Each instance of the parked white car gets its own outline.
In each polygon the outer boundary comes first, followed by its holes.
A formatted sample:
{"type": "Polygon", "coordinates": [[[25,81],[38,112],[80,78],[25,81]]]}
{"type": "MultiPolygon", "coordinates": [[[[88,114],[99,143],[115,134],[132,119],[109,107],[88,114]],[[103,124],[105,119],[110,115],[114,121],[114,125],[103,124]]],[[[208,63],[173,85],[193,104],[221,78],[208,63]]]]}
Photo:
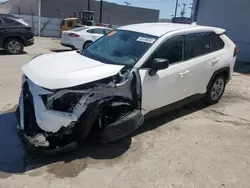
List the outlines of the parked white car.
{"type": "Polygon", "coordinates": [[[103,37],[84,50],[54,54],[47,54],[36,57],[23,67],[22,89],[19,102],[18,115],[19,123],[18,128],[29,142],[36,147],[55,149],[59,147],[64,147],[73,142],[81,142],[89,135],[103,142],[110,142],[129,134],[143,124],[145,115],[163,113],[198,99],[202,99],[209,105],[219,102],[223,94],[226,84],[231,78],[238,50],[235,45],[226,35],[224,29],[194,25],[161,23],[149,23],[124,26],[113,31],[103,37]]]}
{"type": "Polygon", "coordinates": [[[91,43],[95,41],[104,35],[112,31],[112,29],[106,27],[94,26],[85,26],[83,27],[78,27],[71,30],[65,31],[62,32],[61,40],[61,44],[64,46],[72,48],[73,50],[80,49],[88,47],[91,43]]]}

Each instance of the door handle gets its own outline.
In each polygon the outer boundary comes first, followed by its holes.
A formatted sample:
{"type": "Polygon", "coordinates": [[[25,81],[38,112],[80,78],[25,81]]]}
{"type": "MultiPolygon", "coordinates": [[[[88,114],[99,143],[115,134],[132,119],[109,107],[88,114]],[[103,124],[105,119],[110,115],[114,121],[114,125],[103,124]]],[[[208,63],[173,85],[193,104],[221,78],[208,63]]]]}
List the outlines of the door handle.
{"type": "Polygon", "coordinates": [[[183,77],[189,73],[189,70],[186,70],[186,71],[179,74],[182,78],[183,77]]]}
{"type": "Polygon", "coordinates": [[[212,61],[213,66],[214,65],[218,63],[219,62],[219,58],[216,58],[216,59],[212,61]]]}

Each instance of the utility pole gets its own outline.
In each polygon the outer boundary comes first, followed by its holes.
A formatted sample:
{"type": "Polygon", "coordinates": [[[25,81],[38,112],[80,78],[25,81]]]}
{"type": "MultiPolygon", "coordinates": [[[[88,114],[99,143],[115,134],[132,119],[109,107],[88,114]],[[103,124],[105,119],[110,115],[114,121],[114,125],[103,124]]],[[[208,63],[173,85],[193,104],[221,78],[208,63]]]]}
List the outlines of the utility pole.
{"type": "Polygon", "coordinates": [[[99,22],[102,23],[102,16],[103,4],[103,0],[100,0],[100,18],[99,22]]]}
{"type": "Polygon", "coordinates": [[[179,1],[178,3],[179,0],[176,0],[176,4],[174,17],[178,16],[177,15],[177,10],[179,5],[179,1]]]}
{"type": "Polygon", "coordinates": [[[191,9],[191,16],[189,17],[193,18],[194,4],[194,0],[193,2],[189,4],[192,6],[188,7],[191,9]]]}
{"type": "Polygon", "coordinates": [[[186,12],[186,8],[187,4],[185,3],[183,3],[183,8],[181,12],[181,15],[183,18],[186,12]]]}
{"type": "Polygon", "coordinates": [[[90,0],[88,0],[88,11],[90,11],[90,0]]]}
{"type": "Polygon", "coordinates": [[[38,37],[40,38],[41,24],[41,0],[38,0],[38,37]]]}

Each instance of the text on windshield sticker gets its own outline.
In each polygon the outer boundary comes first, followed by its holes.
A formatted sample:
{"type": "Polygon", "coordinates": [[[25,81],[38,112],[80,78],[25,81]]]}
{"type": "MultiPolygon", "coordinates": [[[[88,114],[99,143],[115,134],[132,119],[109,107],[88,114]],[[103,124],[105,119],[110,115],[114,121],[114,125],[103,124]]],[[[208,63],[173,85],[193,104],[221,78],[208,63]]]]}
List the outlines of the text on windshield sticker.
{"type": "Polygon", "coordinates": [[[140,37],[136,40],[138,41],[146,43],[150,43],[151,44],[155,42],[155,39],[154,38],[150,38],[140,37]]]}

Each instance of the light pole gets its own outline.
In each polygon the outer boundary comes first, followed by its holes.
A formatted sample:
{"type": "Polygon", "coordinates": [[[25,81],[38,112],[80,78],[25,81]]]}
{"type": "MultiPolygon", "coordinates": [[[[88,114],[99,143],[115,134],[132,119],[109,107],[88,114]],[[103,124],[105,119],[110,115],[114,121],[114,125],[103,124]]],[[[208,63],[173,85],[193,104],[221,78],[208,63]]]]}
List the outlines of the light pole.
{"type": "Polygon", "coordinates": [[[88,0],[88,11],[90,11],[90,0],[88,0]]]}
{"type": "Polygon", "coordinates": [[[177,9],[179,4],[178,1],[180,0],[176,0],[176,4],[174,17],[178,16],[177,15],[177,9]]]}
{"type": "Polygon", "coordinates": [[[102,16],[103,4],[103,0],[100,0],[100,18],[99,22],[102,23],[102,16]]]}
{"type": "Polygon", "coordinates": [[[38,0],[38,37],[40,37],[41,25],[41,0],[38,0]]]}

